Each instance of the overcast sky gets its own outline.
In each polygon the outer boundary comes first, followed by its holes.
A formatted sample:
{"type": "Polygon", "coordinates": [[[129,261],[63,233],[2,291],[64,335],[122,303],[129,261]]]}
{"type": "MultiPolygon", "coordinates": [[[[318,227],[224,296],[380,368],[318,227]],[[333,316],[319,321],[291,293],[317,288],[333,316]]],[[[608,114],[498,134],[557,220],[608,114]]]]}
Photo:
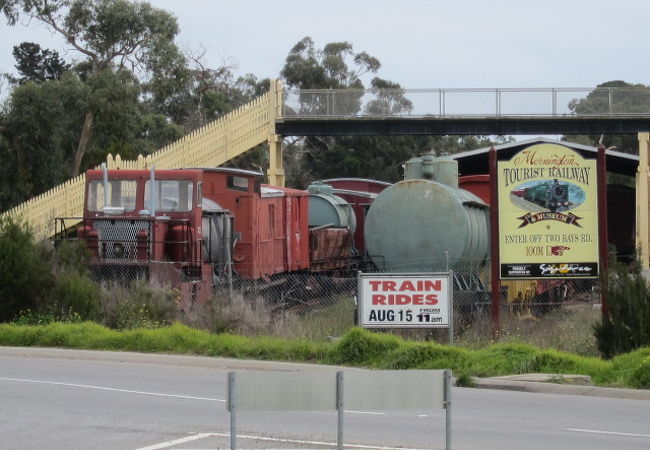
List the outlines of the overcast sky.
{"type": "MultiPolygon", "coordinates": [[[[259,78],[277,77],[291,47],[305,36],[311,36],[319,48],[332,41],[350,41],[356,51],[367,51],[383,63],[378,76],[400,83],[405,88],[509,87],[590,87],[608,80],[619,79],[635,83],[650,84],[650,75],[648,55],[650,0],[546,0],[540,1],[426,0],[273,0],[210,1],[206,0],[151,0],[153,5],[170,11],[177,17],[181,31],[177,41],[184,48],[207,49],[206,63],[217,67],[226,58],[236,63],[236,74],[253,73],[259,78]]],[[[23,41],[33,41],[58,51],[67,59],[77,56],[38,24],[9,26],[0,18],[0,71],[13,71],[12,47],[23,41]]]]}

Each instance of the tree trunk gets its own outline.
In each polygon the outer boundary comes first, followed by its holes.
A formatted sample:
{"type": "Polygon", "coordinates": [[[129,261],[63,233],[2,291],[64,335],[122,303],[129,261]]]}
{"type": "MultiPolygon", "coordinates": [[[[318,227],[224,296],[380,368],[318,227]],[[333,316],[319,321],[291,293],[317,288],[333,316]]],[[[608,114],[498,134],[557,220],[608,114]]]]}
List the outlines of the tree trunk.
{"type": "Polygon", "coordinates": [[[92,112],[87,112],[84,121],[78,146],[74,161],[74,164],[72,173],[72,177],[76,177],[79,174],[82,160],[85,154],[90,138],[92,134],[92,127],[94,116],[92,112]]]}

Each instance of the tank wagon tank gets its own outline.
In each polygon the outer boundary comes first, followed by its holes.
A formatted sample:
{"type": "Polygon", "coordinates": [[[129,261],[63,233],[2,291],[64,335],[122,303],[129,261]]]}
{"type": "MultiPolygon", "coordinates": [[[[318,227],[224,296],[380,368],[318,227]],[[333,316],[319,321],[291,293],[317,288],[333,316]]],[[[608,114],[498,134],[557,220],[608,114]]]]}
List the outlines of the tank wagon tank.
{"type": "Polygon", "coordinates": [[[364,237],[365,219],[370,206],[379,193],[393,184],[376,180],[358,178],[334,178],[319,181],[333,187],[333,194],[348,202],[354,212],[356,223],[356,230],[354,233],[354,245],[356,250],[361,257],[363,261],[367,261],[367,256],[364,237]]]}
{"type": "Polygon", "coordinates": [[[438,157],[432,152],[421,157],[410,159],[404,166],[405,179],[387,188],[377,195],[367,214],[364,233],[366,249],[374,264],[381,270],[398,272],[407,271],[429,271],[460,270],[485,264],[488,256],[489,219],[488,206],[478,197],[468,191],[458,188],[458,173],[457,162],[448,156],[438,157]]]}
{"type": "Polygon", "coordinates": [[[308,208],[310,266],[310,272],[319,272],[338,269],[345,269],[350,267],[352,259],[356,257],[356,253],[354,249],[353,237],[356,229],[356,218],[351,206],[348,202],[334,194],[332,186],[318,182],[308,186],[309,199],[308,208]]]}

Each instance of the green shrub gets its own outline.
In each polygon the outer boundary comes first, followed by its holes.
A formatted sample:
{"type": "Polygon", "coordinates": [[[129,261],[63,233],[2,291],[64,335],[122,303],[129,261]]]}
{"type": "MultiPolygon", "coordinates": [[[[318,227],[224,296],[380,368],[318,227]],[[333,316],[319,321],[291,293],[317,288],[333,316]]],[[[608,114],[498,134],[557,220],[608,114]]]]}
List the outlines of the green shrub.
{"type": "Polygon", "coordinates": [[[462,373],[457,376],[456,381],[456,386],[461,387],[474,387],[474,383],[472,379],[471,375],[470,375],[466,373],[462,373]]]}
{"type": "Polygon", "coordinates": [[[644,358],[632,371],[625,379],[625,384],[634,388],[646,389],[650,389],[650,358],[644,358]]]}
{"type": "Polygon", "coordinates": [[[73,269],[83,274],[88,274],[87,265],[90,259],[90,252],[83,241],[67,240],[62,240],[57,245],[53,257],[55,268],[59,270],[64,270],[73,269]]]}
{"type": "Polygon", "coordinates": [[[367,365],[371,365],[379,360],[389,352],[398,348],[403,342],[403,340],[395,336],[388,334],[378,334],[356,327],[353,328],[337,342],[332,354],[333,363],[338,364],[367,365]]]}
{"type": "Polygon", "coordinates": [[[10,321],[16,318],[20,312],[29,309],[33,310],[45,301],[48,293],[54,284],[54,280],[51,263],[48,252],[44,246],[35,243],[32,233],[26,225],[11,218],[0,217],[0,322],[10,321]]]}
{"type": "Polygon", "coordinates": [[[94,320],[98,318],[100,293],[98,285],[85,274],[79,272],[75,269],[70,269],[57,273],[54,286],[50,295],[51,299],[50,306],[43,305],[42,309],[46,310],[51,308],[55,317],[61,321],[66,321],[72,316],[77,315],[79,320],[94,320]]]}
{"type": "Polygon", "coordinates": [[[532,364],[540,350],[528,344],[518,343],[506,343],[504,344],[495,344],[476,353],[474,359],[474,373],[478,376],[492,376],[500,374],[517,374],[530,372],[535,370],[532,364]]]}
{"type": "Polygon", "coordinates": [[[607,302],[609,313],[603,320],[601,324],[595,326],[594,331],[597,341],[598,348],[604,358],[611,358],[616,355],[628,352],[643,346],[650,346],[650,286],[642,274],[638,264],[626,265],[612,262],[607,280],[607,302]]]}
{"type": "Polygon", "coordinates": [[[404,369],[445,369],[454,366],[458,366],[458,362],[464,358],[464,350],[433,343],[410,343],[393,351],[384,358],[384,368],[397,370],[404,369]]]}
{"type": "Polygon", "coordinates": [[[128,287],[117,284],[106,285],[102,286],[100,311],[102,323],[111,328],[118,329],[151,328],[157,328],[171,323],[175,316],[175,303],[177,296],[177,291],[164,287],[151,285],[145,280],[136,280],[128,287]]]}
{"type": "Polygon", "coordinates": [[[12,322],[13,324],[20,325],[43,325],[51,323],[57,321],[57,317],[52,313],[38,312],[27,309],[28,310],[21,311],[18,315],[12,322]]]}

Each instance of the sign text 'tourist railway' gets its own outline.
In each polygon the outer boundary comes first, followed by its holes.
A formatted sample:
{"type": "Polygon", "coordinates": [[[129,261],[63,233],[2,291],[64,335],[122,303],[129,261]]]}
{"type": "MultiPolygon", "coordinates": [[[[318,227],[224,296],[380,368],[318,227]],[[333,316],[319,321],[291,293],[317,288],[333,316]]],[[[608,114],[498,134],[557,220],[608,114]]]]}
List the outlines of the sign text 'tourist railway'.
{"type": "Polygon", "coordinates": [[[404,327],[445,328],[449,326],[451,315],[450,311],[452,294],[451,274],[360,274],[358,291],[359,325],[363,327],[404,327]]]}

